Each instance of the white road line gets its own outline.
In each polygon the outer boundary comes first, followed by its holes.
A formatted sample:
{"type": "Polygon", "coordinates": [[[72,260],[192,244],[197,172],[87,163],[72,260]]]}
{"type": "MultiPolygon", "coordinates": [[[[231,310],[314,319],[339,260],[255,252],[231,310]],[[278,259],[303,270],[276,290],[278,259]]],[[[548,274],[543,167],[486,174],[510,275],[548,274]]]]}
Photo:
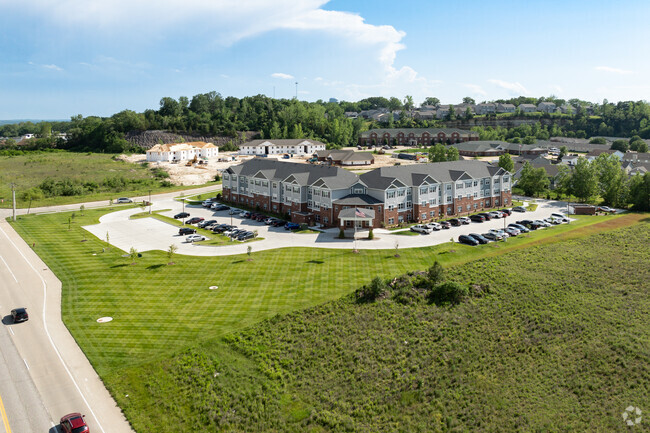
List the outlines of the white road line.
{"type": "Polygon", "coordinates": [[[0,260],[2,260],[2,261],[5,265],[14,279],[17,284],[18,282],[18,281],[16,277],[11,270],[6,262],[2,256],[0,256],[0,260]]]}
{"type": "Polygon", "coordinates": [[[10,326],[9,329],[9,330],[12,335],[15,335],[14,332],[10,326]]]}
{"type": "Polygon", "coordinates": [[[27,362],[23,357],[23,360],[28,371],[29,370],[30,370],[27,362]]]}
{"type": "Polygon", "coordinates": [[[90,405],[83,394],[79,386],[70,371],[63,359],[50,334],[48,329],[45,312],[46,312],[47,292],[47,285],[44,279],[22,252],[1,227],[0,226],[0,231],[7,239],[40,279],[42,283],[44,299],[43,300],[43,312],[42,317],[44,329],[49,341],[57,356],[69,377],[72,381],[95,421],[102,432],[106,433],[96,416],[90,405]]]}

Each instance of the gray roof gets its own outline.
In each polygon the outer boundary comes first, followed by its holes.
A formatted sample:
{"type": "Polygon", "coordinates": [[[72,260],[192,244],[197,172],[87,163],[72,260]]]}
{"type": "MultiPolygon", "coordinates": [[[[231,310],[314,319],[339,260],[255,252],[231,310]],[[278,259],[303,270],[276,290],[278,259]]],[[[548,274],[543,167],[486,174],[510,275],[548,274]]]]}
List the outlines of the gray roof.
{"type": "Polygon", "coordinates": [[[336,167],[287,162],[264,158],[254,158],[241,164],[229,167],[226,172],[238,175],[250,177],[257,175],[273,181],[283,181],[291,176],[295,179],[298,184],[302,186],[307,186],[312,184],[320,179],[322,179],[326,186],[332,190],[348,188],[358,181],[358,176],[347,170],[336,167]]]}
{"type": "Polygon", "coordinates": [[[383,202],[369,195],[365,194],[351,194],[346,196],[339,199],[333,201],[334,204],[352,206],[361,206],[378,204],[382,204],[383,202]]]}
{"type": "Polygon", "coordinates": [[[403,132],[406,135],[412,133],[416,135],[420,135],[426,132],[435,137],[439,132],[443,132],[447,135],[450,135],[455,132],[463,135],[478,136],[478,133],[474,131],[451,128],[393,128],[389,129],[374,129],[362,132],[361,132],[360,136],[367,139],[373,131],[379,136],[381,136],[385,133],[388,133],[395,137],[399,132],[403,132]]]}
{"type": "Polygon", "coordinates": [[[318,158],[326,158],[330,157],[332,160],[339,161],[374,161],[374,157],[371,153],[367,152],[356,152],[352,150],[327,150],[323,151],[316,152],[318,158]]]}
{"type": "Polygon", "coordinates": [[[484,140],[482,141],[471,141],[458,143],[450,145],[456,148],[460,151],[483,152],[493,152],[497,154],[503,153],[501,152],[503,151],[497,148],[502,144],[507,143],[502,141],[495,140],[495,141],[484,140]]]}
{"type": "Polygon", "coordinates": [[[464,178],[465,172],[470,178],[477,179],[487,177],[491,177],[503,170],[499,167],[492,166],[484,162],[480,161],[463,160],[463,161],[440,162],[436,163],[398,166],[381,167],[361,175],[361,180],[370,188],[385,189],[396,179],[408,186],[417,186],[421,184],[427,176],[438,182],[452,182],[464,178]]]}
{"type": "Polygon", "coordinates": [[[258,139],[242,144],[239,146],[256,147],[260,146],[265,143],[270,143],[274,145],[283,146],[294,146],[306,142],[310,143],[314,145],[321,145],[325,146],[325,144],[319,141],[310,139],[258,139]]]}

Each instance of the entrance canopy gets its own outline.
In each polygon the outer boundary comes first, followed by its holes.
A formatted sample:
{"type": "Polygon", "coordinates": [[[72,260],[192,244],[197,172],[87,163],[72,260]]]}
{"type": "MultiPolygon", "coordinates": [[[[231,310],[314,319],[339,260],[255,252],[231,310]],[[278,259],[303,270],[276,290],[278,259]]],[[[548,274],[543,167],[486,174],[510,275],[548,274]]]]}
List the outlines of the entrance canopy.
{"type": "Polygon", "coordinates": [[[371,209],[359,208],[351,208],[347,209],[344,209],[339,212],[338,217],[341,223],[341,226],[344,226],[346,221],[351,221],[360,222],[367,221],[369,225],[372,225],[372,221],[375,217],[375,211],[371,209]]]}

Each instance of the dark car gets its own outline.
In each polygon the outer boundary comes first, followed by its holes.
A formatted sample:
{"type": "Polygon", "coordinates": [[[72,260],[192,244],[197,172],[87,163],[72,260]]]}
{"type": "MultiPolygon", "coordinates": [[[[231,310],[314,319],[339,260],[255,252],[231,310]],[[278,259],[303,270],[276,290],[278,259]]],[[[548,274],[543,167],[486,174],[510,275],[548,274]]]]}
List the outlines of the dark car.
{"type": "Polygon", "coordinates": [[[289,222],[283,227],[287,230],[296,230],[300,228],[300,225],[297,223],[289,222]]]}
{"type": "Polygon", "coordinates": [[[481,213],[477,214],[480,215],[484,217],[486,221],[490,221],[492,218],[492,216],[488,213],[481,213]]]}
{"type": "Polygon", "coordinates": [[[277,220],[272,223],[272,226],[277,227],[282,227],[286,225],[287,223],[286,221],[282,220],[277,220]]]}
{"type": "Polygon", "coordinates": [[[541,227],[542,227],[542,225],[534,221],[530,220],[520,220],[522,221],[517,221],[516,223],[532,230],[536,230],[541,227]]]}
{"type": "Polygon", "coordinates": [[[517,212],[526,212],[526,209],[522,206],[516,206],[512,208],[512,211],[517,212]]]}
{"type": "Polygon", "coordinates": [[[201,222],[204,221],[204,218],[200,217],[193,217],[186,221],[186,223],[191,224],[196,224],[201,222]]]}
{"type": "Polygon", "coordinates": [[[473,238],[481,244],[485,244],[490,243],[488,242],[490,241],[481,235],[476,233],[472,233],[467,236],[469,236],[473,238]]]}
{"type": "Polygon", "coordinates": [[[255,236],[256,235],[252,232],[248,231],[247,232],[241,233],[238,235],[236,239],[239,241],[244,241],[249,239],[253,239],[255,236]]]}
{"type": "Polygon", "coordinates": [[[522,233],[528,233],[530,230],[526,227],[520,224],[512,223],[507,226],[509,227],[513,227],[517,229],[522,233]]]}
{"type": "Polygon", "coordinates": [[[477,214],[475,215],[471,215],[470,217],[471,221],[475,222],[479,222],[481,223],[485,221],[486,220],[484,216],[477,214]]]}
{"type": "Polygon", "coordinates": [[[179,235],[185,235],[192,234],[196,233],[196,229],[191,227],[181,227],[179,230],[179,235]]]}
{"type": "Polygon", "coordinates": [[[448,221],[441,221],[440,224],[441,225],[443,229],[450,229],[451,227],[451,223],[448,221]]]}
{"type": "Polygon", "coordinates": [[[212,230],[215,233],[221,233],[229,229],[230,227],[230,225],[226,224],[220,224],[218,225],[213,227],[212,230]]]}
{"type": "Polygon", "coordinates": [[[460,235],[457,242],[473,246],[475,246],[479,245],[479,241],[467,235],[460,235]]]}
{"type": "Polygon", "coordinates": [[[216,223],[218,221],[216,220],[203,220],[205,221],[201,221],[198,225],[199,227],[204,228],[208,226],[216,223]]]}
{"type": "Polygon", "coordinates": [[[177,214],[172,218],[177,219],[186,218],[190,216],[190,214],[186,212],[182,212],[177,214]]]}
{"type": "Polygon", "coordinates": [[[26,308],[17,308],[12,310],[11,309],[11,313],[13,320],[14,323],[18,323],[23,322],[28,320],[29,316],[26,310],[26,308]]]}
{"type": "Polygon", "coordinates": [[[64,416],[60,419],[60,424],[61,428],[64,433],[89,433],[90,431],[84,419],[84,416],[79,413],[71,413],[64,416]]]}
{"type": "Polygon", "coordinates": [[[461,220],[457,218],[453,218],[447,221],[453,226],[461,226],[462,224],[461,220]]]}
{"type": "Polygon", "coordinates": [[[513,213],[512,212],[510,209],[500,209],[499,211],[509,216],[513,213]]]}
{"type": "Polygon", "coordinates": [[[213,203],[212,208],[213,210],[217,211],[221,211],[230,209],[229,206],[221,204],[217,204],[215,207],[213,203]]]}

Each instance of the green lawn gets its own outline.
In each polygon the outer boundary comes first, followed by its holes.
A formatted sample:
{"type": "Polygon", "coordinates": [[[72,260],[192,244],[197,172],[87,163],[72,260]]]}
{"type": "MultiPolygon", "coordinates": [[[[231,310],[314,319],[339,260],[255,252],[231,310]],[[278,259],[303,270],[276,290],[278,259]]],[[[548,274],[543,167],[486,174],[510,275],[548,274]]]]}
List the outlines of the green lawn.
{"type": "Polygon", "coordinates": [[[186,186],[160,186],[164,178],[157,178],[154,172],[154,167],[113,160],[113,155],[93,153],[48,152],[17,156],[0,156],[0,204],[0,208],[11,208],[11,182],[16,184],[17,207],[26,209],[30,205],[29,201],[23,199],[22,193],[30,188],[37,187],[46,179],[57,181],[69,181],[78,185],[88,183],[95,183],[98,188],[92,192],[87,187],[83,195],[73,195],[46,197],[31,202],[32,207],[106,200],[127,196],[144,196],[151,193],[169,192],[186,189],[186,186]]]}

